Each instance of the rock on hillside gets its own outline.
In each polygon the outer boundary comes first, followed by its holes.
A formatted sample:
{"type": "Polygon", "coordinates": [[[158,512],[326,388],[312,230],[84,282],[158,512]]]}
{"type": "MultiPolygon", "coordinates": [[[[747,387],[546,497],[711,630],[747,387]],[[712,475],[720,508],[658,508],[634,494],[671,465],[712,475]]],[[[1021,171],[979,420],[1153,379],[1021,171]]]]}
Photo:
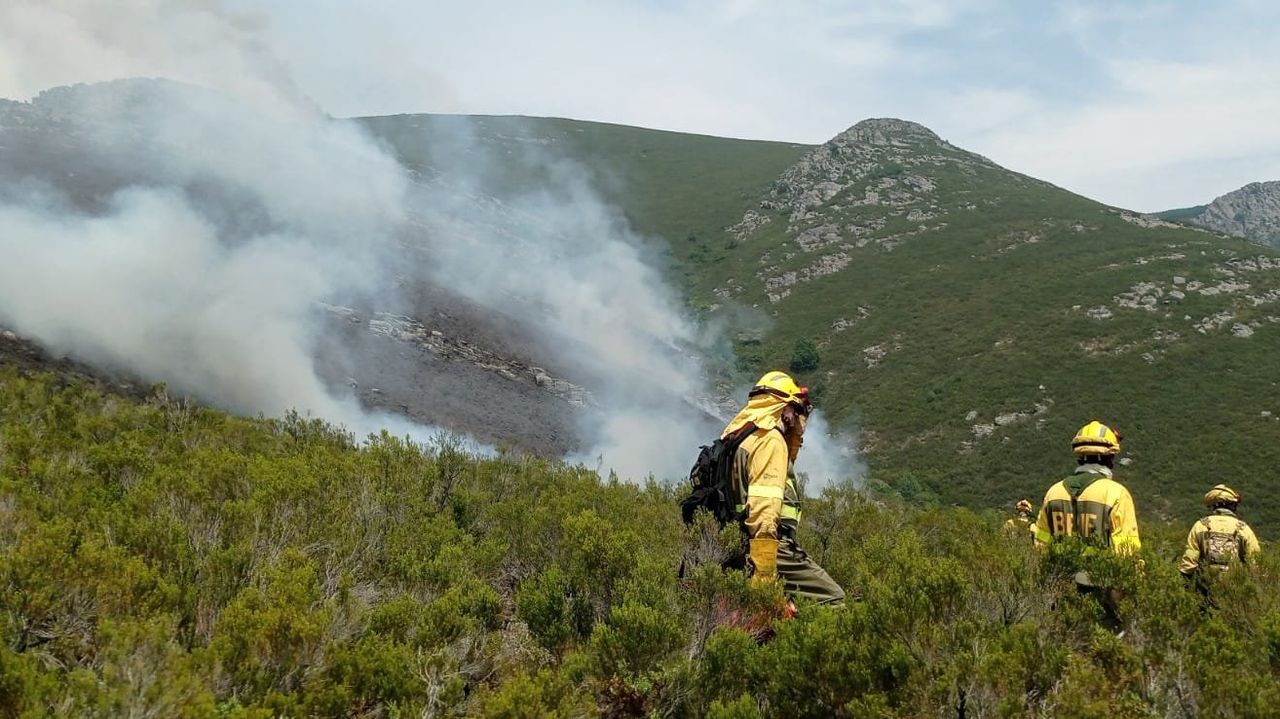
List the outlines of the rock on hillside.
{"type": "Polygon", "coordinates": [[[1189,222],[1214,230],[1247,239],[1256,243],[1280,247],[1280,181],[1251,183],[1237,190],[1218,197],[1199,214],[1187,218],[1189,222]]]}
{"type": "MultiPolygon", "coordinates": [[[[942,140],[930,130],[916,123],[897,119],[869,119],[859,123],[815,149],[783,173],[773,185],[770,198],[762,202],[762,210],[791,210],[790,223],[794,226],[809,217],[816,208],[838,204],[842,198],[849,207],[882,205],[899,208],[920,203],[934,188],[926,168],[949,164],[958,166],[993,165],[984,158],[960,150],[942,140]]],[[[906,212],[889,211],[892,217],[906,212]]]]}
{"type": "MultiPolygon", "coordinates": [[[[793,286],[840,272],[850,264],[853,251],[870,246],[888,252],[917,236],[946,228],[952,213],[972,211],[999,202],[999,198],[950,196],[944,201],[937,196],[938,179],[942,174],[973,182],[982,173],[1001,173],[1022,182],[1035,182],[1005,170],[982,156],[959,149],[920,124],[898,119],[865,119],[807,154],[778,177],[756,209],[749,210],[729,231],[735,242],[742,243],[777,230],[768,226],[777,218],[785,218],[785,244],[765,252],[756,275],[770,303],[777,303],[790,296],[793,286]]],[[[716,296],[729,300],[750,290],[735,281],[718,288],[716,296]]]]}

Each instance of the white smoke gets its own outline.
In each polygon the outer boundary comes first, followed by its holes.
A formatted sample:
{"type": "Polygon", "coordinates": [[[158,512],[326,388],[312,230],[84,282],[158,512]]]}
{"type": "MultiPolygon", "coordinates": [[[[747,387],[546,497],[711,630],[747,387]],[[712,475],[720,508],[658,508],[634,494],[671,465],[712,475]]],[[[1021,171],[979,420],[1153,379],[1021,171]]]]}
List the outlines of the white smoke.
{"type": "MultiPolygon", "coordinates": [[[[698,447],[722,428],[699,357],[708,348],[704,330],[687,319],[654,266],[649,247],[593,189],[593,175],[551,152],[526,151],[522,161],[541,181],[499,191],[501,169],[469,132],[433,137],[437,176],[412,180],[402,166],[351,123],[331,121],[299,96],[279,62],[258,42],[253,19],[227,11],[220,2],[21,0],[0,6],[0,95],[24,96],[52,84],[143,74],[172,77],[210,89],[156,82],[126,82],[45,93],[35,102],[65,118],[89,161],[141,176],[94,212],[47,188],[5,192],[0,212],[0,322],[61,353],[139,374],[239,412],[278,415],[297,408],[364,432],[387,426],[423,439],[430,430],[388,415],[375,415],[321,380],[316,371],[317,305],[361,298],[392,305],[391,287],[407,277],[442,286],[517,320],[540,335],[545,353],[583,376],[594,400],[581,414],[577,459],[632,479],[683,477],[698,447]]],[[[819,485],[859,472],[816,416],[799,466],[819,485]]]]}
{"type": "Polygon", "coordinates": [[[83,126],[87,147],[102,148],[146,168],[153,185],[131,186],[114,194],[104,214],[78,214],[56,199],[0,203],[0,320],[55,350],[160,380],[240,412],[278,415],[294,407],[366,430],[369,426],[351,400],[332,396],[312,369],[314,303],[337,295],[377,289],[380,258],[398,221],[405,185],[398,167],[352,130],[304,112],[274,113],[181,88],[145,84],[121,95],[81,91],[54,100],[88,117],[116,117],[129,112],[132,123],[83,126]],[[239,195],[229,207],[190,192],[192,184],[233,189],[239,195]]]}
{"type": "Polygon", "coordinates": [[[446,181],[414,186],[401,166],[349,123],[333,122],[301,99],[280,64],[258,40],[253,20],[216,2],[172,3],[144,0],[109,3],[58,0],[4,5],[0,12],[0,92],[19,97],[58,83],[107,80],[124,75],[162,75],[188,84],[127,81],[45,92],[35,101],[41,109],[72,120],[69,130],[89,162],[120,168],[132,185],[114,194],[100,212],[87,212],[56,192],[7,194],[0,213],[0,321],[58,352],[151,378],[240,412],[279,415],[294,407],[366,431],[391,418],[369,416],[317,377],[317,303],[375,297],[385,305],[396,273],[425,279],[520,319],[541,334],[552,357],[559,354],[588,376],[595,405],[583,414],[582,457],[599,457],[626,476],[681,474],[699,440],[687,418],[701,376],[687,349],[694,336],[627,227],[592,191],[585,173],[550,156],[528,159],[546,174],[538,189],[493,200],[473,140],[461,136],[432,149],[445,160],[446,181]],[[391,266],[390,258],[403,259],[402,241],[423,250],[419,267],[391,266]]]}
{"type": "Polygon", "coordinates": [[[112,80],[126,77],[157,76],[223,91],[258,107],[292,108],[307,105],[290,80],[287,69],[260,39],[265,19],[259,14],[230,8],[221,0],[6,0],[0,4],[0,98],[26,98],[50,87],[112,80]]]}
{"type": "MultiPolygon", "coordinates": [[[[393,421],[363,412],[352,397],[336,395],[319,380],[314,367],[316,301],[380,291],[383,264],[402,218],[407,179],[399,165],[352,126],[334,123],[298,96],[279,63],[257,42],[253,17],[230,12],[217,1],[126,0],[109,4],[92,0],[21,0],[0,4],[0,95],[22,98],[51,85],[156,74],[187,82],[125,81],[45,92],[34,103],[54,119],[77,154],[65,173],[72,185],[80,163],[130,180],[94,212],[52,187],[8,188],[0,212],[0,321],[54,351],[156,380],[239,412],[278,415],[295,408],[367,432],[393,421]]],[[[397,428],[423,438],[427,430],[398,422],[397,428]]]]}
{"type": "Polygon", "coordinates": [[[826,486],[849,484],[859,489],[864,486],[867,469],[856,450],[856,437],[848,432],[837,431],[832,428],[820,409],[815,409],[810,415],[804,438],[804,442],[795,464],[797,474],[802,476],[803,490],[810,495],[818,495],[826,486]]]}
{"type": "Polygon", "coordinates": [[[428,262],[423,269],[429,281],[448,286],[469,298],[517,318],[540,335],[547,352],[571,363],[588,381],[594,402],[579,417],[581,449],[570,458],[631,479],[681,477],[688,469],[700,443],[708,442],[720,426],[697,405],[706,379],[698,358],[699,330],[683,314],[646,253],[647,241],[637,236],[593,188],[588,170],[538,148],[520,148],[516,164],[533,170],[545,180],[531,187],[496,190],[513,158],[498,164],[479,138],[463,126],[454,133],[432,133],[438,167],[444,176],[414,200],[412,211],[420,217],[428,262]]]}

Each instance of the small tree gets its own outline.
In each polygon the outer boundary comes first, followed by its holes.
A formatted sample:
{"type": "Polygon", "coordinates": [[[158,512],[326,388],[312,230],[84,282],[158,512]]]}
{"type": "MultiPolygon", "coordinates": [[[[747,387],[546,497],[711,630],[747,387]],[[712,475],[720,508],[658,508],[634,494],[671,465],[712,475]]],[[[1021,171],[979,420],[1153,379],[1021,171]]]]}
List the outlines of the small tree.
{"type": "Polygon", "coordinates": [[[818,367],[820,362],[820,356],[817,348],[813,341],[806,337],[802,337],[796,340],[790,362],[790,370],[799,373],[812,371],[818,367]]]}

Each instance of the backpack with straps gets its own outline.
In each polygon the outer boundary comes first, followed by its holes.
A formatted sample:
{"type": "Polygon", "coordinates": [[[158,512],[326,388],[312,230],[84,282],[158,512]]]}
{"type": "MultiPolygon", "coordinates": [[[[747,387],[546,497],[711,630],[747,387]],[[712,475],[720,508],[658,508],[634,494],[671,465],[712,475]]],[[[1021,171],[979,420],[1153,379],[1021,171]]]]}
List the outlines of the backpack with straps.
{"type": "Polygon", "coordinates": [[[1245,562],[1245,548],[1238,524],[1234,532],[1228,533],[1213,530],[1207,522],[1200,520],[1206,530],[1199,537],[1200,550],[1203,563],[1219,570],[1226,570],[1234,561],[1245,562]]]}
{"type": "Polygon", "coordinates": [[[1111,547],[1111,538],[1109,520],[1106,516],[1098,517],[1096,532],[1087,537],[1081,531],[1082,526],[1080,502],[1079,498],[1090,486],[1100,479],[1102,475],[1092,473],[1076,474],[1064,481],[1064,487],[1067,491],[1071,502],[1073,532],[1083,539],[1105,547],[1111,547]]]}
{"type": "Polygon", "coordinates": [[[685,524],[691,524],[698,510],[705,509],[722,525],[744,520],[743,513],[738,510],[738,499],[732,476],[736,453],[742,442],[756,430],[755,423],[748,423],[727,437],[716,440],[709,445],[703,445],[689,473],[691,492],[681,503],[682,518],[685,524]]]}

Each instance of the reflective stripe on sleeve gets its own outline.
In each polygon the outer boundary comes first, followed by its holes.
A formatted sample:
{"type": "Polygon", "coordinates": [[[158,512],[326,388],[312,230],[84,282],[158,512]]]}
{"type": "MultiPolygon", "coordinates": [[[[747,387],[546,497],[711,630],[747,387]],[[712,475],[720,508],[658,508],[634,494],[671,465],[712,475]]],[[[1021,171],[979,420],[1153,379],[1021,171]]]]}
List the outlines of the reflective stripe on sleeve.
{"type": "Polygon", "coordinates": [[[784,505],[780,514],[781,518],[793,520],[799,522],[802,516],[802,511],[800,508],[788,505],[784,505]]]}
{"type": "Polygon", "coordinates": [[[749,487],[747,493],[748,497],[759,497],[782,500],[784,496],[784,488],[772,486],[755,484],[749,487]]]}

